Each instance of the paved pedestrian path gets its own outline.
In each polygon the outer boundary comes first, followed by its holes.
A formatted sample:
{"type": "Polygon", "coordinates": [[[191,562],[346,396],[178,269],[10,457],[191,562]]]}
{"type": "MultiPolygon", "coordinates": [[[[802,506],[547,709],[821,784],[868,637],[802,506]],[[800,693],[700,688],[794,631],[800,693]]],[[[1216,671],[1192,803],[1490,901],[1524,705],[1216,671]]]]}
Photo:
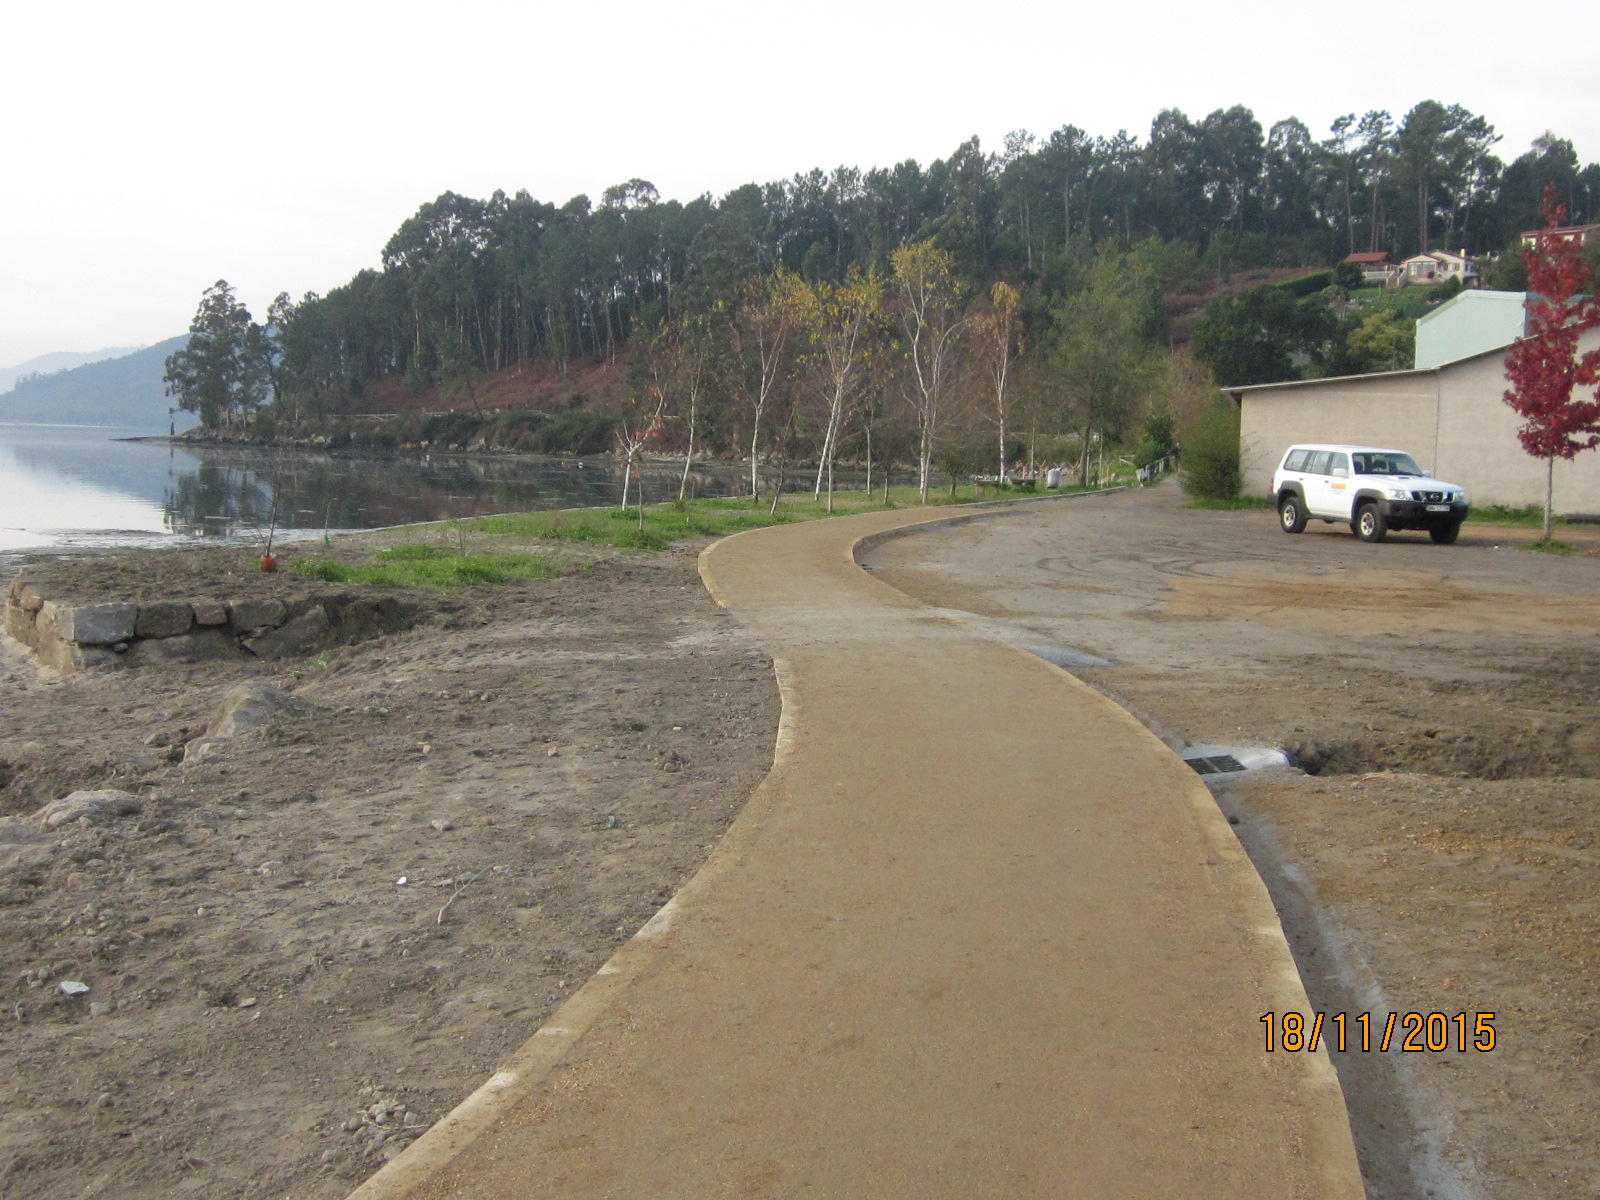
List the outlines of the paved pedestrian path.
{"type": "Polygon", "coordinates": [[[758,632],[779,664],[785,711],[775,767],[700,873],[472,1099],[356,1193],[352,1200],[786,1197],[1023,1198],[1360,1198],[1363,1194],[1337,1080],[1323,1055],[1264,1053],[1260,1015],[1307,1004],[1267,894],[1199,779],[1129,715],[1055,667],[942,618],[854,565],[855,542],[930,518],[926,512],[889,512],[755,531],[721,541],[702,556],[702,574],[717,600],[758,632]]]}

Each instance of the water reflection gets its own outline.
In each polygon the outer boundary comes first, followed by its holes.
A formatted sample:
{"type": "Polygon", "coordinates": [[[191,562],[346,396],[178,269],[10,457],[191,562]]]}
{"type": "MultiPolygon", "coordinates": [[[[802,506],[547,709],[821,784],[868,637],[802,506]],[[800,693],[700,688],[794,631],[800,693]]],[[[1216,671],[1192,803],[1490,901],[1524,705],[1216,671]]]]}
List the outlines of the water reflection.
{"type": "Polygon", "coordinates": [[[110,440],[115,430],[33,426],[0,426],[0,551],[12,551],[99,538],[108,544],[145,540],[165,534],[167,527],[159,498],[167,475],[163,454],[130,455],[110,440]]]}
{"type": "MultiPolygon", "coordinates": [[[[557,460],[457,457],[424,459],[343,457],[327,454],[182,447],[180,453],[193,459],[193,467],[174,476],[162,497],[166,524],[175,533],[193,537],[250,537],[263,535],[273,517],[276,494],[276,526],[288,530],[357,529],[521,510],[615,504],[621,495],[621,465],[603,460],[557,460]]],[[[694,495],[717,496],[735,493],[741,481],[736,472],[697,471],[690,476],[694,495]]],[[[646,499],[654,501],[676,497],[681,468],[665,467],[642,471],[646,499]]]]}
{"type": "MultiPolygon", "coordinates": [[[[470,456],[395,458],[195,446],[120,440],[117,429],[0,424],[0,553],[65,546],[102,547],[209,539],[263,539],[277,498],[276,525],[286,539],[321,533],[528,509],[613,505],[621,498],[621,465],[614,459],[575,460],[470,456]]],[[[691,474],[691,493],[702,496],[738,494],[746,487],[740,470],[707,468],[691,474]]],[[[677,496],[682,467],[665,464],[641,471],[646,498],[656,502],[677,496]]]]}

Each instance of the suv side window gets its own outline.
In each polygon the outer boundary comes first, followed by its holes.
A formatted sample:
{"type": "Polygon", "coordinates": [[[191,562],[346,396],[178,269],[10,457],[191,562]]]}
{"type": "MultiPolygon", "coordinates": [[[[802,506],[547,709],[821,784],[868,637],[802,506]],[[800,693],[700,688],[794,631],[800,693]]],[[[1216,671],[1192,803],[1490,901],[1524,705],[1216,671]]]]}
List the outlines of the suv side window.
{"type": "Polygon", "coordinates": [[[1302,472],[1306,469],[1306,463],[1312,452],[1304,449],[1298,449],[1290,452],[1282,468],[1287,471],[1302,472]]]}
{"type": "Polygon", "coordinates": [[[1349,456],[1343,453],[1333,453],[1328,473],[1333,474],[1342,472],[1344,478],[1349,476],[1350,461],[1349,456]]]}
{"type": "Polygon", "coordinates": [[[1330,474],[1330,461],[1333,456],[1331,451],[1316,451],[1310,454],[1308,465],[1304,468],[1307,473],[1326,475],[1330,474]]]}

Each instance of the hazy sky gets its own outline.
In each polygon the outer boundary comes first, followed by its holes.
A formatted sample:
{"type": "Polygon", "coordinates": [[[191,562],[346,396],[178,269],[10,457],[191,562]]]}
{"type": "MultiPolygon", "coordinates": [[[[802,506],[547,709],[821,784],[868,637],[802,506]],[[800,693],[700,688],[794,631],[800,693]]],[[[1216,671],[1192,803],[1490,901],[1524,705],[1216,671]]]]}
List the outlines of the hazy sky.
{"type": "Polygon", "coordinates": [[[1339,5],[1151,0],[1136,4],[835,0],[783,5],[729,0],[594,4],[278,2],[18,4],[0,18],[0,366],[48,352],[150,343],[185,331],[205,286],[226,277],[259,318],[276,292],[325,291],[371,265],[402,220],[445,189],[482,197],[499,188],[558,203],[637,176],[653,181],[664,198],[686,199],[805,170],[942,158],[973,134],[992,150],[1015,128],[1045,134],[1069,122],[1101,136],[1124,128],[1142,140],[1159,109],[1178,106],[1192,117],[1241,102],[1263,123],[1297,115],[1320,138],[1338,114],[1383,107],[1398,117],[1423,98],[1461,104],[1495,124],[1507,162],[1547,128],[1573,141],[1583,162],[1600,160],[1600,89],[1593,74],[1600,10],[1593,0],[1551,0],[1531,10],[1477,0],[1347,0],[1339,5]]]}

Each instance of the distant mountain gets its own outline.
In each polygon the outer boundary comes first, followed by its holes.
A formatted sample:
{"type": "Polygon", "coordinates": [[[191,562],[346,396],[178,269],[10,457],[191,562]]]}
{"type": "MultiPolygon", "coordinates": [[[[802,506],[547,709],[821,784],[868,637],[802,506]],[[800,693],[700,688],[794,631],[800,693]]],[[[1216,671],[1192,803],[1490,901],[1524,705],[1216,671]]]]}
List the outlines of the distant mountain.
{"type": "Polygon", "coordinates": [[[122,357],[138,351],[139,347],[117,347],[88,352],[55,352],[36,357],[16,366],[0,368],[0,394],[10,391],[18,379],[29,374],[49,374],[108,359],[122,357]]]}
{"type": "MultiPolygon", "coordinates": [[[[0,422],[28,422],[79,425],[105,425],[164,434],[169,428],[169,409],[174,401],[164,393],[165,359],[187,343],[187,333],[130,354],[90,363],[47,375],[22,379],[7,393],[0,395],[0,422]]],[[[176,424],[180,431],[196,423],[190,414],[179,413],[176,424]]]]}

